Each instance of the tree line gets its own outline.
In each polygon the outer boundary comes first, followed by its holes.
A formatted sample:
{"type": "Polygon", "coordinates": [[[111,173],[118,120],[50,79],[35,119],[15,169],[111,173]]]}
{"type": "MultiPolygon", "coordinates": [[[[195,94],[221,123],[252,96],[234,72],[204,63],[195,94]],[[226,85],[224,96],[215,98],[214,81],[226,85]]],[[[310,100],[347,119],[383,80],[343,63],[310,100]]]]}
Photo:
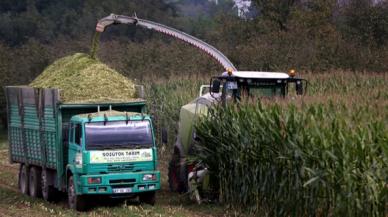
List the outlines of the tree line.
{"type": "MultiPolygon", "coordinates": [[[[217,6],[214,1],[201,0],[197,1],[189,0],[111,0],[107,1],[87,0],[1,0],[0,6],[0,86],[28,84],[47,66],[57,58],[77,52],[89,52],[91,41],[97,20],[111,13],[133,15],[165,24],[187,32],[213,45],[223,52],[234,62],[238,69],[247,70],[285,71],[291,68],[306,71],[318,72],[336,70],[387,72],[388,66],[388,0],[328,0],[324,1],[304,0],[253,0],[249,14],[238,18],[234,2],[230,0],[219,0],[217,6]]],[[[172,75],[192,73],[219,74],[222,69],[205,54],[182,43],[157,33],[131,26],[114,26],[102,35],[98,56],[101,60],[129,77],[143,80],[156,74],[166,78],[172,75]]],[[[0,104],[4,105],[4,95],[0,93],[0,104]]]]}

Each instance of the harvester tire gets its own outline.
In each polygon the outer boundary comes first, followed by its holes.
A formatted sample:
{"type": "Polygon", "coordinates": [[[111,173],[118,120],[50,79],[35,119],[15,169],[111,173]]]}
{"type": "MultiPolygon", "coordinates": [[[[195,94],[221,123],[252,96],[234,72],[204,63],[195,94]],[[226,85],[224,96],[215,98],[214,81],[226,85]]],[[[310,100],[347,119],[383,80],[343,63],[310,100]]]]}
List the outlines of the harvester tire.
{"type": "Polygon", "coordinates": [[[29,193],[29,171],[28,167],[24,164],[21,164],[20,167],[19,171],[19,175],[18,184],[20,192],[26,195],[30,194],[29,193]]]}
{"type": "Polygon", "coordinates": [[[186,173],[185,175],[180,173],[185,173],[186,170],[182,170],[181,159],[179,151],[174,151],[174,153],[170,162],[169,161],[168,174],[168,180],[169,188],[171,192],[175,192],[182,193],[187,191],[187,181],[185,181],[187,177],[186,173]]]}
{"type": "Polygon", "coordinates": [[[41,185],[41,172],[40,168],[33,166],[30,168],[29,177],[29,193],[31,197],[35,198],[39,198],[42,196],[41,185]]]}

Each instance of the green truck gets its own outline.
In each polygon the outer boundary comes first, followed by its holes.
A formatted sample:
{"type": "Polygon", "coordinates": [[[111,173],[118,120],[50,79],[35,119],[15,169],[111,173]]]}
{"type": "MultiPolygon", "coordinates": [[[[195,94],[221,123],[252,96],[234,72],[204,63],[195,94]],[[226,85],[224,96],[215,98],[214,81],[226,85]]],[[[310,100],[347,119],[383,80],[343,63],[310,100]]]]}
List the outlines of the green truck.
{"type": "Polygon", "coordinates": [[[5,88],[7,102],[9,151],[10,163],[20,163],[18,185],[21,192],[32,197],[42,197],[48,201],[55,201],[59,192],[67,192],[69,207],[81,211],[86,209],[90,198],[97,195],[103,195],[111,197],[129,198],[138,196],[141,202],[155,204],[155,193],[160,187],[160,173],[157,169],[157,153],[152,122],[150,116],[144,114],[146,108],[144,100],[136,99],[130,102],[120,103],[109,102],[97,103],[61,103],[59,89],[48,89],[11,86],[5,88]]]}

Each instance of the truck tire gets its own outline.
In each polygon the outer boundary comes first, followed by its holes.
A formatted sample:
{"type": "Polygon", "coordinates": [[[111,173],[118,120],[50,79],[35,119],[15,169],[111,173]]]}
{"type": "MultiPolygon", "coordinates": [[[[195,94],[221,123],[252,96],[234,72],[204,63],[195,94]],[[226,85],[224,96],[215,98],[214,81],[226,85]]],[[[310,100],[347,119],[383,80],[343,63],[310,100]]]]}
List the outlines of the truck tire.
{"type": "Polygon", "coordinates": [[[139,199],[140,203],[145,203],[153,206],[155,204],[156,198],[156,192],[154,191],[149,192],[142,193],[139,195],[139,199]]]}
{"type": "Polygon", "coordinates": [[[68,180],[68,189],[67,187],[68,193],[68,202],[69,208],[73,209],[77,211],[85,211],[87,207],[86,202],[85,196],[83,195],[78,195],[76,194],[75,185],[74,181],[73,176],[70,176],[68,180]]]}
{"type": "Polygon", "coordinates": [[[179,150],[175,150],[171,160],[169,163],[168,172],[168,180],[169,188],[171,192],[175,192],[182,193],[187,191],[187,185],[185,180],[187,176],[186,174],[181,174],[183,171],[183,173],[187,170],[182,170],[180,163],[181,159],[180,155],[179,150]]]}
{"type": "Polygon", "coordinates": [[[41,186],[42,196],[44,200],[51,202],[56,201],[57,197],[56,194],[57,192],[56,189],[52,186],[48,184],[50,183],[49,178],[48,171],[46,170],[42,170],[41,175],[41,186]]]}
{"type": "Polygon", "coordinates": [[[26,195],[30,194],[29,193],[29,172],[28,168],[25,164],[21,164],[20,167],[19,171],[18,184],[20,192],[26,195]]]}
{"type": "Polygon", "coordinates": [[[29,195],[34,198],[38,198],[41,197],[42,193],[41,186],[41,169],[37,167],[33,166],[30,168],[29,177],[29,195]]]}

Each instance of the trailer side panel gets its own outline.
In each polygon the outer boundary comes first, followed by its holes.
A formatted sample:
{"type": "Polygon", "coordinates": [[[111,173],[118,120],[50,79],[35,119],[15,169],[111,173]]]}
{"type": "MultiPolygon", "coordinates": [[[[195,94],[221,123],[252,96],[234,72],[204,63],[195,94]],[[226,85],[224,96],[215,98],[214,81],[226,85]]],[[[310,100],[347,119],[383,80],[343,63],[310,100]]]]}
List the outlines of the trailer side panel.
{"type": "Polygon", "coordinates": [[[5,87],[7,97],[9,121],[9,145],[11,157],[11,162],[25,163],[55,169],[57,168],[57,152],[58,152],[56,144],[57,132],[56,106],[59,100],[59,92],[55,89],[36,89],[28,87],[5,87]]]}

